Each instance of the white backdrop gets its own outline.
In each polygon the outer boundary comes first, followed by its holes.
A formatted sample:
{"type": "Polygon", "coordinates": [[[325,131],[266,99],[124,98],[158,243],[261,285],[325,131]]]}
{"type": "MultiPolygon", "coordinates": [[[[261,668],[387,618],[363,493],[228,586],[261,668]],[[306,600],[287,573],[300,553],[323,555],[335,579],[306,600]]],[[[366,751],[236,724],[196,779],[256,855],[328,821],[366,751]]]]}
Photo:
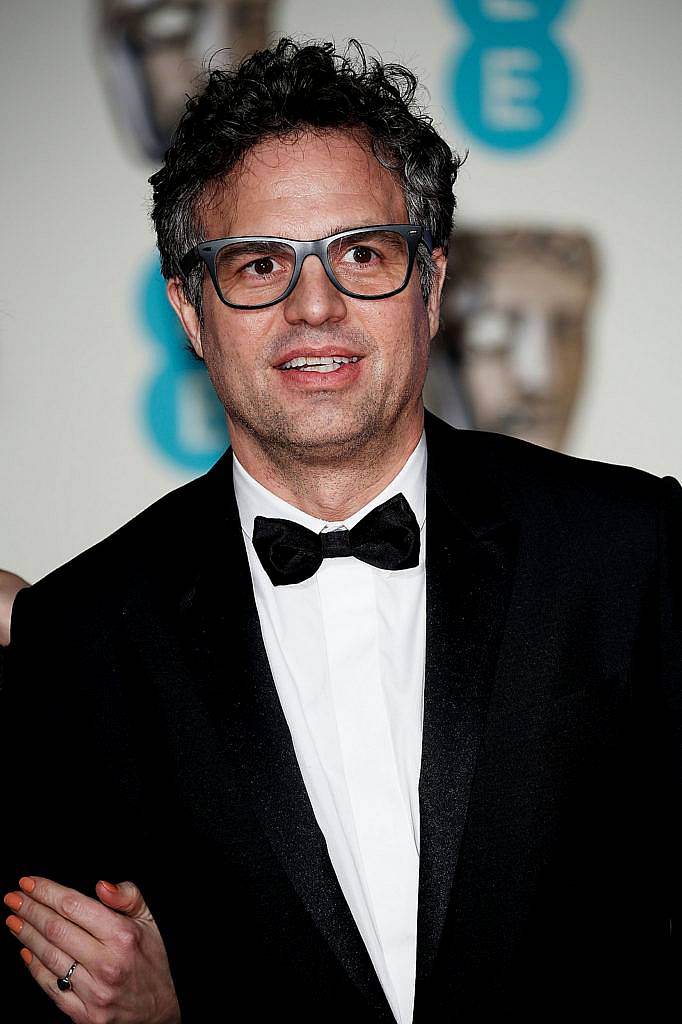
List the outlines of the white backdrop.
{"type": "MultiPolygon", "coordinates": [[[[0,8],[0,80],[2,91],[0,222],[0,565],[35,579],[108,533],[149,503],[193,474],[165,456],[144,429],[142,396],[159,357],[141,322],[138,296],[153,250],[146,179],[153,169],[126,150],[116,130],[97,65],[93,14],[89,0],[4,0],[0,8]]],[[[555,132],[536,147],[507,153],[488,147],[460,120],[448,82],[468,34],[452,0],[348,0],[328,7],[317,0],[281,0],[275,10],[276,31],[343,42],[350,35],[415,68],[429,90],[433,115],[455,147],[471,149],[457,190],[461,222],[565,225],[592,231],[600,251],[602,275],[594,317],[588,371],[568,450],[582,457],[629,464],[682,477],[682,347],[680,337],[682,278],[682,205],[680,201],[682,53],[682,4],[677,0],[572,0],[551,32],[571,64],[572,107],[555,132]]],[[[486,0],[489,7],[523,4],[529,0],[486,0]]]]}

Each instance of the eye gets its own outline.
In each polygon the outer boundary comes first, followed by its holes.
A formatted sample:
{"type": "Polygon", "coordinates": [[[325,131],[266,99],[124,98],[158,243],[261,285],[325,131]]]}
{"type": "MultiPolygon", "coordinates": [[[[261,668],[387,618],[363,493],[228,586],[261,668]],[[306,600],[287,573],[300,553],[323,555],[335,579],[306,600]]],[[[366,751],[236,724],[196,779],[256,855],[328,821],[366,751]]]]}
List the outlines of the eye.
{"type": "Polygon", "coordinates": [[[362,265],[367,265],[379,258],[377,254],[373,249],[363,245],[356,245],[346,251],[343,257],[343,262],[351,262],[362,265]]]}
{"type": "Polygon", "coordinates": [[[282,265],[272,256],[263,256],[246,264],[242,269],[242,272],[254,276],[265,277],[284,269],[282,265]]]}

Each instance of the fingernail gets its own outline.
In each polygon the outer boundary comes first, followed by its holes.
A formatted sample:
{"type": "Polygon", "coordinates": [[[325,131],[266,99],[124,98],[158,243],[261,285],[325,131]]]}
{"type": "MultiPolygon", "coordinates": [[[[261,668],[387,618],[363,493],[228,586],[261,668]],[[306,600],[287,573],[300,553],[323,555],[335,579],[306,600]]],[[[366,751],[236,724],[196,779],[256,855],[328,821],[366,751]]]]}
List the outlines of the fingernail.
{"type": "Polygon", "coordinates": [[[11,914],[6,920],[6,924],[11,931],[15,934],[18,934],[21,930],[23,926],[23,921],[19,918],[11,914]]]}
{"type": "Polygon", "coordinates": [[[23,898],[17,893],[13,892],[5,895],[4,902],[11,909],[15,911],[19,911],[23,903],[23,898]]]}
{"type": "Polygon", "coordinates": [[[28,894],[32,893],[35,887],[35,879],[26,876],[19,879],[19,885],[22,890],[28,894]]]}
{"type": "Polygon", "coordinates": [[[33,959],[33,955],[30,950],[24,947],[20,951],[20,955],[22,959],[27,966],[30,965],[33,959]]]}
{"type": "Polygon", "coordinates": [[[99,884],[103,887],[109,892],[113,894],[118,893],[118,887],[116,884],[108,882],[100,879],[99,884]]]}

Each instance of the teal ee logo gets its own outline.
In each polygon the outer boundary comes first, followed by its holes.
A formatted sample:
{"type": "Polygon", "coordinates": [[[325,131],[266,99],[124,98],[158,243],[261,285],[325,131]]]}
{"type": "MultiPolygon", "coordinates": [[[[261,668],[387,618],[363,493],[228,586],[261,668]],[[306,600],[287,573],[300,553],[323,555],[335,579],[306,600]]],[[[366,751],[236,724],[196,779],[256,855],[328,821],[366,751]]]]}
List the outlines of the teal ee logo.
{"type": "Polygon", "coordinates": [[[552,23],[567,5],[568,0],[450,0],[455,10],[471,34],[467,47],[458,55],[450,88],[459,116],[474,136],[492,148],[509,151],[522,150],[535,145],[549,136],[564,118],[570,103],[573,77],[567,59],[551,36],[552,23]]]}
{"type": "Polygon", "coordinates": [[[157,365],[154,373],[147,383],[143,397],[143,420],[146,432],[154,447],[178,468],[199,473],[208,470],[225,449],[229,441],[223,409],[210,383],[203,363],[196,360],[186,349],[184,334],[166,298],[165,285],[156,260],[144,270],[139,291],[139,312],[145,332],[156,348],[157,365]]]}

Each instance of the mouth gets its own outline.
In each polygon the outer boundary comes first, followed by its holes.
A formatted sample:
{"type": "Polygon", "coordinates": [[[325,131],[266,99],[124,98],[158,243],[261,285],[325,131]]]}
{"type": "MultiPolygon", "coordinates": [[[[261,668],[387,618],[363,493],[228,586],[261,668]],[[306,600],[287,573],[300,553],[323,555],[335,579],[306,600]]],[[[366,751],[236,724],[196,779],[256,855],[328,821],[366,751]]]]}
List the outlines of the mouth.
{"type": "Polygon", "coordinates": [[[282,371],[297,371],[321,373],[327,374],[337,372],[346,365],[357,363],[360,357],[337,354],[320,356],[311,354],[298,356],[281,364],[276,368],[282,371]]]}

